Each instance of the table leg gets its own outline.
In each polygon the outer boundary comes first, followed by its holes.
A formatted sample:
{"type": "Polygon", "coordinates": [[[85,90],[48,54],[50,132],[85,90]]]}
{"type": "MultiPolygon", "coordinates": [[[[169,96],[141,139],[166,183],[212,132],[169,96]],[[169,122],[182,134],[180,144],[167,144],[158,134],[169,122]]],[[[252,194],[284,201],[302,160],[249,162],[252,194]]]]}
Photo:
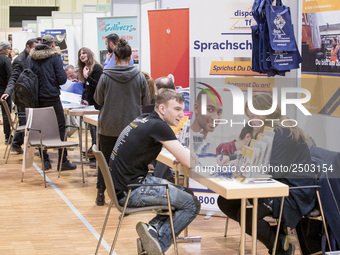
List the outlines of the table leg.
{"type": "Polygon", "coordinates": [[[86,121],[85,126],[85,160],[86,162],[89,161],[88,154],[88,133],[89,125],[86,121]]]}
{"type": "Polygon", "coordinates": [[[252,255],[256,255],[257,251],[257,222],[258,204],[258,198],[253,198],[253,206],[252,223],[252,255]]]}
{"type": "Polygon", "coordinates": [[[240,255],[244,255],[245,253],[245,239],[246,221],[246,198],[242,198],[241,201],[241,219],[240,223],[241,227],[241,233],[240,250],[240,255]]]}
{"type": "Polygon", "coordinates": [[[83,168],[82,153],[82,116],[80,116],[79,121],[79,139],[80,155],[80,159],[82,170],[83,183],[85,183],[84,172],[83,168]]]}

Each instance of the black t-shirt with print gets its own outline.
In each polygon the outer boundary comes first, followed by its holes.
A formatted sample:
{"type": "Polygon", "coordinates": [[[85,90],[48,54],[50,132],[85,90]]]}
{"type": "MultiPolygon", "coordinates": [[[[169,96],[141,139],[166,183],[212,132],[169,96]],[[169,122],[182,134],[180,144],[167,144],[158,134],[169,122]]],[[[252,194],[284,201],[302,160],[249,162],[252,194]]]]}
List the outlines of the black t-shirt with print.
{"type": "Polygon", "coordinates": [[[159,154],[162,148],[162,144],[160,141],[176,140],[177,139],[174,133],[168,124],[161,119],[157,113],[154,111],[150,114],[144,114],[138,117],[125,128],[121,133],[115,145],[111,155],[109,165],[112,177],[115,185],[115,189],[121,191],[127,191],[127,184],[136,183],[137,177],[145,177],[148,172],[148,166],[159,154]]]}

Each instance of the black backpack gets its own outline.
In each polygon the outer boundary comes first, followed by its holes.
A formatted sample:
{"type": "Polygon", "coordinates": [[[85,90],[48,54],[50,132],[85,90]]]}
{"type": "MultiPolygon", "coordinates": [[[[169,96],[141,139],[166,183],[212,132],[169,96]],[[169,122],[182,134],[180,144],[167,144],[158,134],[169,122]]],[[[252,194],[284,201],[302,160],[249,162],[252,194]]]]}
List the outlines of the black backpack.
{"type": "Polygon", "coordinates": [[[36,74],[30,69],[26,67],[20,74],[15,85],[14,91],[15,95],[15,99],[14,100],[15,104],[19,105],[23,105],[26,107],[31,108],[38,107],[38,95],[39,87],[38,78],[36,74]]]}

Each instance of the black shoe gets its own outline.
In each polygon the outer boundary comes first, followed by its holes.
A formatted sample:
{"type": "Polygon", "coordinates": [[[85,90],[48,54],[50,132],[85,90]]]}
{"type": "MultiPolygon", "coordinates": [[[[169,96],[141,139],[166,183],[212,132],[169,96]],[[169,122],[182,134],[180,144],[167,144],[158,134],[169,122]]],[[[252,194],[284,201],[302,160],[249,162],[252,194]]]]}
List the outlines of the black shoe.
{"type": "Polygon", "coordinates": [[[99,206],[103,206],[105,203],[105,198],[104,193],[98,191],[96,201],[96,205],[99,206]]]}
{"type": "Polygon", "coordinates": [[[294,255],[295,251],[295,246],[293,244],[289,244],[289,246],[288,250],[283,252],[282,255],[294,255]]]}
{"type": "Polygon", "coordinates": [[[44,162],[44,167],[45,171],[46,171],[52,168],[51,165],[50,161],[46,160],[44,162]]]}
{"type": "MultiPolygon", "coordinates": [[[[62,163],[61,170],[62,171],[74,170],[78,167],[74,164],[73,164],[68,160],[66,160],[66,161],[62,163]]],[[[58,172],[59,170],[59,163],[58,165],[58,172]]]]}
{"type": "Polygon", "coordinates": [[[5,137],[5,143],[6,145],[10,143],[10,142],[13,138],[13,136],[9,136],[11,137],[5,137]]]}
{"type": "Polygon", "coordinates": [[[23,151],[21,147],[12,147],[11,150],[13,152],[17,152],[19,154],[23,154],[23,151]]]}
{"type": "Polygon", "coordinates": [[[148,224],[141,222],[139,222],[136,226],[136,230],[141,240],[142,244],[143,247],[148,254],[157,255],[162,255],[163,253],[158,240],[158,235],[157,231],[153,227],[148,224]]]}
{"type": "Polygon", "coordinates": [[[280,244],[283,251],[287,251],[290,247],[288,236],[289,235],[285,235],[281,234],[279,236],[279,246],[280,244]]]}

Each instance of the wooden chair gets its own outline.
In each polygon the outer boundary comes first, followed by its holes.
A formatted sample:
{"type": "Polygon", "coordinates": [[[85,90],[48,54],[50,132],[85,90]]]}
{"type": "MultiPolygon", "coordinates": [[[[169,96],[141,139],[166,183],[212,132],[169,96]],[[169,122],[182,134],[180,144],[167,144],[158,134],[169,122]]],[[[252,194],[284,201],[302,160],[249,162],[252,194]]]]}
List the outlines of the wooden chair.
{"type": "Polygon", "coordinates": [[[6,114],[9,121],[11,130],[10,134],[10,138],[8,143],[7,144],[3,158],[5,159],[6,157],[5,163],[6,165],[10,154],[10,152],[13,146],[13,142],[15,134],[17,133],[21,133],[25,131],[25,125],[19,126],[17,125],[19,124],[18,119],[18,114],[15,115],[15,117],[14,122],[12,122],[10,110],[6,101],[1,99],[1,102],[5,111],[6,112],[2,114],[6,114]]]}
{"type": "Polygon", "coordinates": [[[148,211],[156,211],[157,213],[169,215],[172,233],[173,235],[175,254],[178,254],[176,239],[174,229],[172,216],[172,212],[175,208],[171,207],[168,185],[166,184],[134,184],[128,185],[128,189],[126,201],[124,207],[119,204],[117,198],[113,181],[109,170],[108,165],[103,154],[98,149],[96,145],[93,145],[92,149],[98,163],[104,179],[107,191],[111,201],[109,202],[107,213],[105,218],[95,254],[96,255],[98,254],[99,248],[101,243],[108,219],[112,206],[115,206],[121,213],[119,221],[112,245],[109,254],[111,255],[114,249],[123,220],[125,216],[135,213],[140,213],[148,211]],[[166,206],[156,206],[134,207],[127,207],[131,192],[131,188],[138,186],[166,186],[168,205],[166,206]]]}

